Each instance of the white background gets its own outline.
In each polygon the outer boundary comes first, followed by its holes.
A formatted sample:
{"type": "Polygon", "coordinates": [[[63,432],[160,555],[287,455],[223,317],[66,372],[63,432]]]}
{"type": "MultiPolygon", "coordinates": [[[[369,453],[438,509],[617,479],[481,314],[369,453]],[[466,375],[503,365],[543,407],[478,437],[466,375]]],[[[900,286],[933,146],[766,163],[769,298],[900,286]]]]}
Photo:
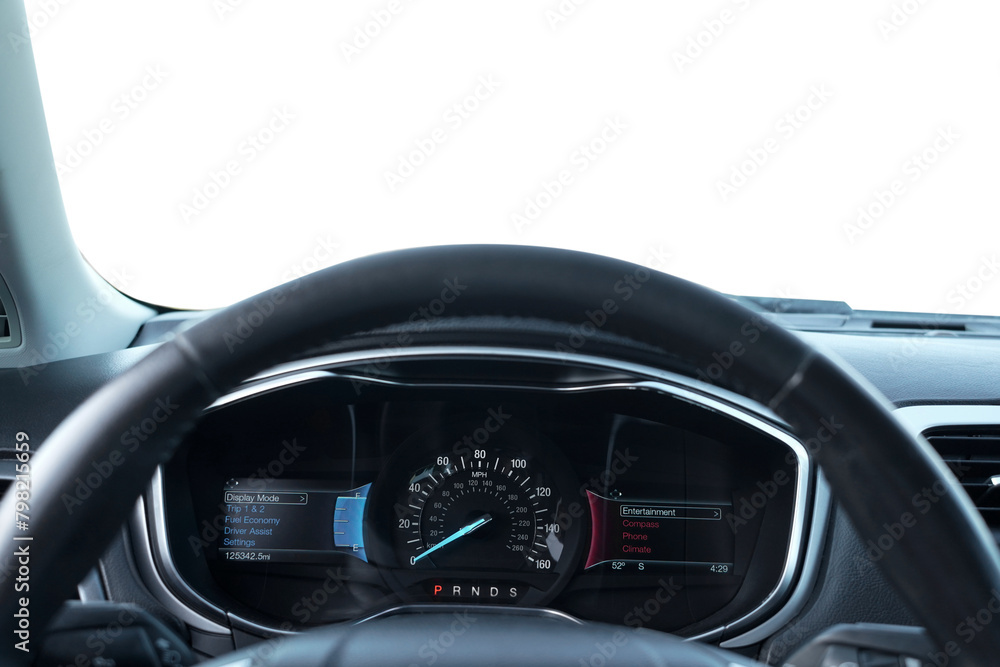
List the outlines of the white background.
{"type": "Polygon", "coordinates": [[[73,231],[85,257],[119,287],[140,299],[180,307],[219,307],[311,269],[386,249],[445,243],[490,242],[559,246],[599,252],[671,272],[729,293],[844,300],[856,308],[1000,314],[998,203],[1000,5],[994,2],[841,1],[591,2],[350,2],[26,0],[55,158],[73,231]],[[387,180],[439,127],[445,140],[391,188],[387,180]],[[577,149],[597,138],[609,120],[624,129],[585,165],[577,149]],[[865,229],[858,225],[859,206],[877,211],[896,180],[900,192],[865,229]],[[565,169],[572,179],[555,198],[546,200],[544,186],[565,169]],[[520,227],[512,216],[525,214],[529,199],[547,205],[520,227]],[[471,109],[457,126],[452,106],[464,103],[471,109]],[[492,93],[477,83],[483,77],[499,83],[492,93]],[[248,137],[270,141],[251,152],[248,137]],[[913,168],[924,151],[934,164],[913,168]],[[219,177],[232,160],[240,173],[219,177]]]}

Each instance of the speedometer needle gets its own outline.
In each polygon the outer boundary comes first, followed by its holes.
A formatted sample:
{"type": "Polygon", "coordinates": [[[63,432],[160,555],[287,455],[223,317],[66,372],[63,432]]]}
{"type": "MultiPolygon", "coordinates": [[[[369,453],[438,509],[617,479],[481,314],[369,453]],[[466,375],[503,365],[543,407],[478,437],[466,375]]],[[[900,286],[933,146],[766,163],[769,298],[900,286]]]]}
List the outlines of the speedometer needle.
{"type": "Polygon", "coordinates": [[[484,514],[433,546],[413,559],[414,563],[455,541],[477,530],[492,520],[492,517],[488,514],[484,514]]]}

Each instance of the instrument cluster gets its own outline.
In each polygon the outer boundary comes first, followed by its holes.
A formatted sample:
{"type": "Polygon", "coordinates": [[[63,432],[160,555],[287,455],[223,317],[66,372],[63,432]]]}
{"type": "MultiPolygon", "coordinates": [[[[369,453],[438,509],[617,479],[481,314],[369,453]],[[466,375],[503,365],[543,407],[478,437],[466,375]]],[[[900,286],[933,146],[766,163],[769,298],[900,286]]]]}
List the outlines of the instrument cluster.
{"type": "Polygon", "coordinates": [[[764,613],[795,572],[810,473],[802,448],[771,423],[716,400],[646,379],[563,383],[363,382],[338,373],[312,374],[295,381],[242,394],[207,413],[162,474],[161,558],[192,593],[187,603],[206,616],[225,609],[227,622],[257,629],[293,628],[357,619],[405,604],[473,604],[548,607],[580,618],[695,635],[764,613]]]}

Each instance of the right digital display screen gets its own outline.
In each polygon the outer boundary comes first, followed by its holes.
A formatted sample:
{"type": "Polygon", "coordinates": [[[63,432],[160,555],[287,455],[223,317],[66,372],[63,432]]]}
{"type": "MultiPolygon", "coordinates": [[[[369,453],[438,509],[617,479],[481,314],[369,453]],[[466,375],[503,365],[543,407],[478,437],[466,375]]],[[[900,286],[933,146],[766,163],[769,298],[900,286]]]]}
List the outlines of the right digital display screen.
{"type": "Polygon", "coordinates": [[[677,570],[724,574],[732,572],[734,553],[734,535],[724,518],[732,510],[729,503],[695,503],[609,498],[587,491],[593,524],[592,537],[585,568],[603,567],[616,571],[677,570]]]}

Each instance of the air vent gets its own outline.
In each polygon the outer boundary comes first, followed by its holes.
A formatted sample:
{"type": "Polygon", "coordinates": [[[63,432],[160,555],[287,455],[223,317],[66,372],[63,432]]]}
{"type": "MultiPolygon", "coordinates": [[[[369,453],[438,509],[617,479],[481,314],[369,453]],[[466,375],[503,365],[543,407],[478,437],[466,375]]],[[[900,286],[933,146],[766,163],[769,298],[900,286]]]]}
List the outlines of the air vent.
{"type": "Polygon", "coordinates": [[[16,467],[15,452],[8,450],[0,450],[0,498],[14,482],[16,473],[16,467]]]}
{"type": "Polygon", "coordinates": [[[992,427],[961,429],[942,429],[928,432],[924,435],[952,470],[1000,542],[1000,426],[992,427]]]}
{"type": "Polygon", "coordinates": [[[878,329],[916,330],[925,331],[937,330],[944,331],[954,331],[963,332],[968,330],[964,323],[954,323],[927,321],[908,321],[900,319],[891,321],[883,320],[873,320],[870,328],[878,329]]]}
{"type": "Polygon", "coordinates": [[[10,339],[10,328],[8,319],[6,313],[6,308],[1,298],[0,301],[0,339],[10,339]]]}
{"type": "Polygon", "coordinates": [[[20,328],[12,297],[2,277],[0,277],[0,349],[7,348],[14,348],[19,346],[21,341],[20,328]]]}

